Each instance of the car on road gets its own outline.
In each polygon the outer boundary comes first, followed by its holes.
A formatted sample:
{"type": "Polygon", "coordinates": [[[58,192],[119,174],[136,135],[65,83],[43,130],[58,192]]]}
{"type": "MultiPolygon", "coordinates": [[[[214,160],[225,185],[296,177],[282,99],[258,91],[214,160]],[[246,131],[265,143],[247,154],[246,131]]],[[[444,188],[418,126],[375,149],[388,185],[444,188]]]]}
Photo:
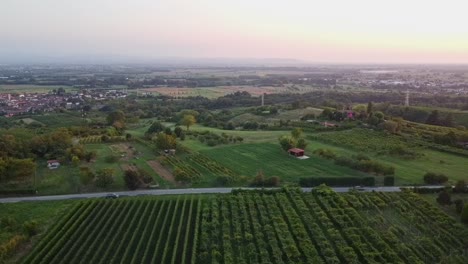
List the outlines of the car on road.
{"type": "Polygon", "coordinates": [[[110,194],[106,194],[105,197],[107,199],[114,199],[119,198],[119,195],[115,193],[108,193],[110,194]]]}

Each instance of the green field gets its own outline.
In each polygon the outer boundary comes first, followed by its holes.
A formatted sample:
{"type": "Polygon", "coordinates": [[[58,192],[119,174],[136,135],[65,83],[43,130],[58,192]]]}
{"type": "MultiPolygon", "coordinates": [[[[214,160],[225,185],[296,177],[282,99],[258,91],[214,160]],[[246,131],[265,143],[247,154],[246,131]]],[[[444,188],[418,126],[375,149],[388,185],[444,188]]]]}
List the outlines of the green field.
{"type": "Polygon", "coordinates": [[[369,175],[348,168],[334,165],[333,162],[311,154],[310,159],[300,160],[290,156],[280,148],[278,144],[268,143],[257,143],[255,144],[244,144],[232,146],[220,147],[199,151],[203,154],[217,161],[241,175],[248,176],[253,178],[259,170],[262,170],[267,177],[278,176],[285,182],[297,182],[300,177],[320,176],[329,177],[351,176],[362,177],[369,175]]]}
{"type": "Polygon", "coordinates": [[[359,153],[363,153],[385,164],[395,167],[396,185],[411,184],[418,184],[422,183],[422,177],[427,172],[445,173],[451,182],[467,178],[466,173],[468,166],[467,158],[461,156],[428,149],[416,146],[411,140],[406,140],[401,137],[393,135],[387,135],[381,132],[369,130],[354,129],[345,131],[311,134],[308,138],[312,140],[309,146],[311,149],[322,148],[331,149],[339,155],[351,156],[359,153]],[[400,147],[421,154],[418,158],[408,158],[385,154],[394,147],[400,147]]]}
{"type": "Polygon", "coordinates": [[[223,195],[162,197],[83,201],[74,206],[45,233],[27,256],[22,259],[21,263],[218,263],[436,263],[466,263],[468,259],[464,252],[464,246],[467,242],[467,229],[425,200],[413,193],[356,193],[338,194],[327,191],[311,193],[302,193],[292,189],[278,192],[243,192],[223,195]]]}
{"type": "Polygon", "coordinates": [[[70,86],[59,86],[49,85],[45,86],[37,85],[0,85],[0,92],[3,93],[47,93],[53,90],[54,89],[63,88],[68,92],[74,89],[70,86]]]}

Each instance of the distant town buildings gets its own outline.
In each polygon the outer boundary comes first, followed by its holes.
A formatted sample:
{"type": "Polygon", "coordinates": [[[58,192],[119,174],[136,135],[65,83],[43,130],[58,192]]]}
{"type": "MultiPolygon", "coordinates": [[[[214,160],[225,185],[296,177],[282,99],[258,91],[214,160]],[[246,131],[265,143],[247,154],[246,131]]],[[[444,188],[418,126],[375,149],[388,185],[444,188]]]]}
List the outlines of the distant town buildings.
{"type": "Polygon", "coordinates": [[[77,92],[67,93],[60,95],[53,93],[0,93],[0,114],[7,117],[29,113],[46,112],[50,112],[55,110],[58,108],[62,108],[71,110],[74,109],[81,109],[86,100],[101,100],[121,98],[125,98],[128,94],[115,90],[84,90],[84,92],[77,92]]]}

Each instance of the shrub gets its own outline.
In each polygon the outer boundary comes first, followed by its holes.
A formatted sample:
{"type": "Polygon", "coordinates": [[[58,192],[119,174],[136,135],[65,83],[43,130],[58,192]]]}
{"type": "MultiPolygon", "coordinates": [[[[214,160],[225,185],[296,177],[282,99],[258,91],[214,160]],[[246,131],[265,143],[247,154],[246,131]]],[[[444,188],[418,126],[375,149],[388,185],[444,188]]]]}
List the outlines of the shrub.
{"type": "Polygon", "coordinates": [[[335,159],[337,156],[332,150],[328,149],[318,149],[313,152],[313,153],[318,155],[324,158],[329,159],[335,159]]]}
{"type": "Polygon", "coordinates": [[[217,141],[213,139],[209,139],[206,143],[208,144],[206,145],[213,147],[211,146],[215,146],[219,143],[217,141]]]}
{"type": "Polygon", "coordinates": [[[423,177],[425,183],[428,184],[432,185],[443,184],[448,181],[448,177],[447,176],[443,174],[439,174],[431,172],[427,172],[423,177]]]}
{"type": "Polygon", "coordinates": [[[436,200],[439,204],[444,205],[450,205],[452,203],[451,198],[451,197],[450,193],[446,190],[445,190],[441,192],[440,192],[436,200]]]}
{"type": "Polygon", "coordinates": [[[32,221],[28,221],[23,224],[23,227],[26,234],[30,237],[34,236],[35,235],[39,232],[39,226],[37,221],[33,220],[32,221]]]}

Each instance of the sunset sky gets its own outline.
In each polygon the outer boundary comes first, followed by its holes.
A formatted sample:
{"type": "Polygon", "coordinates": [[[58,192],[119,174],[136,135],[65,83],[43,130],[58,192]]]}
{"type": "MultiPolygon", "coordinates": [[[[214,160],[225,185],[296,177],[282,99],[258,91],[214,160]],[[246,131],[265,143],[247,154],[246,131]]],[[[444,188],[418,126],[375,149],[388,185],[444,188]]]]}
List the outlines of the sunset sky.
{"type": "Polygon", "coordinates": [[[468,63],[468,2],[461,0],[427,1],[419,0],[401,0],[383,1],[359,0],[347,1],[329,0],[325,1],[301,0],[278,1],[272,0],[66,0],[0,0],[0,65],[4,61],[24,60],[39,61],[53,58],[60,59],[114,57],[137,61],[142,59],[146,61],[166,57],[201,58],[288,58],[302,60],[313,63],[468,63]]]}

